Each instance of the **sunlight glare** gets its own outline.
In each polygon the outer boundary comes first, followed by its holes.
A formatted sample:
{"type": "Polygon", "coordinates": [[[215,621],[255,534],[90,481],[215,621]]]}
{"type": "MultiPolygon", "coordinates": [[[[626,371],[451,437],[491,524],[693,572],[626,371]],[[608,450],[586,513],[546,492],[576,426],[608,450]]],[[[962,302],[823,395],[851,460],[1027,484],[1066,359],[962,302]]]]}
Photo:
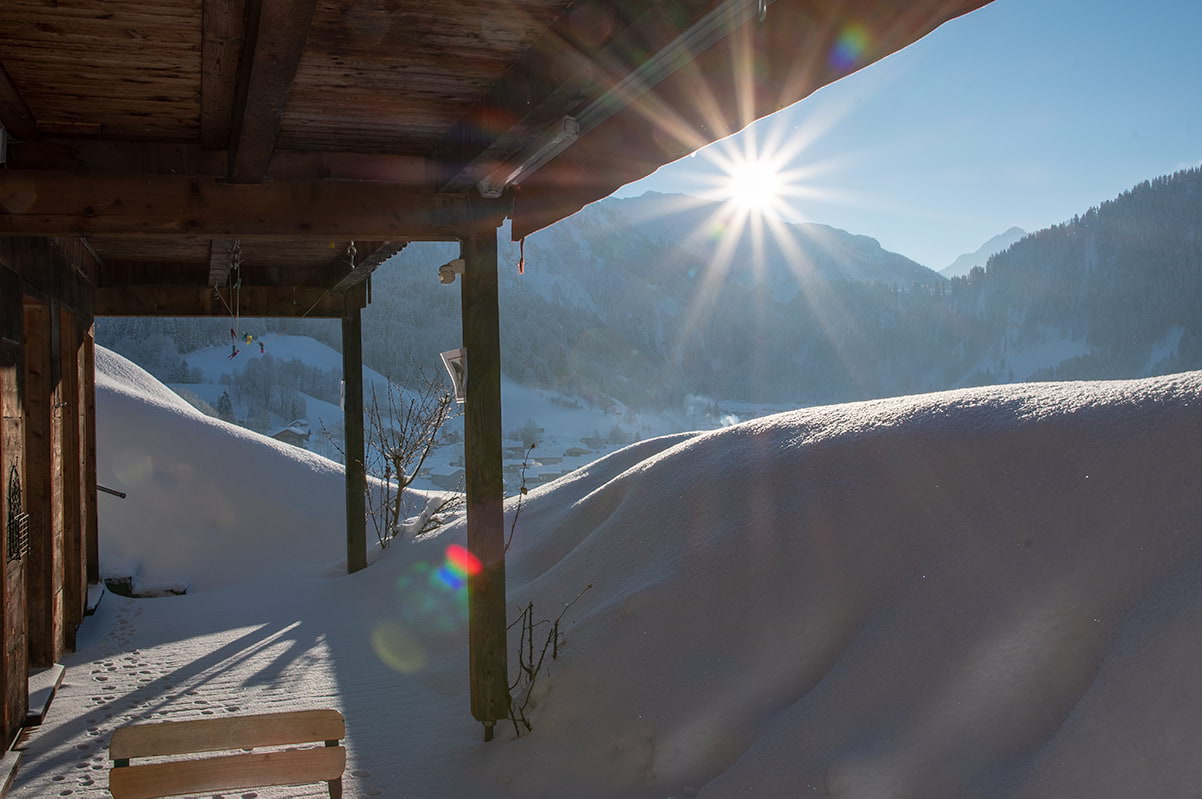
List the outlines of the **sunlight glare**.
{"type": "Polygon", "coordinates": [[[754,160],[732,165],[727,189],[730,201],[743,209],[763,211],[773,209],[779,204],[781,185],[776,165],[764,160],[754,160]]]}

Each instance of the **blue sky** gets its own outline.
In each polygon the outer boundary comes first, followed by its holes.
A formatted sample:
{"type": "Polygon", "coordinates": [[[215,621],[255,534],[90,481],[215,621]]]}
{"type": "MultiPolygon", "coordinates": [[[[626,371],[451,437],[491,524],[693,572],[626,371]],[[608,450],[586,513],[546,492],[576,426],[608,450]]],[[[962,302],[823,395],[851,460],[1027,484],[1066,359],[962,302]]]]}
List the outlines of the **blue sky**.
{"type": "Polygon", "coordinates": [[[744,136],[814,139],[786,168],[806,174],[801,191],[780,214],[787,219],[820,222],[877,238],[884,246],[937,270],[1012,225],[1031,231],[1066,220],[1146,179],[1198,164],[1202,154],[1202,0],[996,0],[991,5],[948,23],[912,46],[823,89],[799,103],[617,192],[618,196],[635,196],[647,191],[701,193],[711,186],[722,153],[742,146],[744,136]]]}

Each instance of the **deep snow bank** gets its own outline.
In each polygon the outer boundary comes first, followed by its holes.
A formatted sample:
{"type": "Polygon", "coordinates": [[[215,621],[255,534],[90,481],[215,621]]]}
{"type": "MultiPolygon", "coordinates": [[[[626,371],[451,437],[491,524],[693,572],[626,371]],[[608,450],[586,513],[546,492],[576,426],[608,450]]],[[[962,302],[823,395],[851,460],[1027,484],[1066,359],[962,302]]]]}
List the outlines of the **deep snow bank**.
{"type": "Polygon", "coordinates": [[[237,584],[283,573],[324,571],[345,563],[345,506],[342,465],[198,412],[137,365],[99,346],[97,352],[97,468],[99,484],[128,493],[125,500],[102,493],[99,498],[101,572],[106,576],[134,576],[143,587],[183,583],[191,590],[237,584]]]}
{"type": "MultiPolygon", "coordinates": [[[[138,647],[169,646],[185,615],[207,629],[234,629],[251,621],[300,619],[323,636],[340,689],[295,683],[294,691],[342,703],[355,767],[390,780],[396,796],[583,797],[643,796],[1038,797],[1191,795],[1202,781],[1202,694],[1194,685],[1202,651],[1202,372],[1146,380],[995,387],[803,410],[711,432],[663,437],[629,447],[528,495],[508,558],[510,618],[529,600],[547,617],[591,584],[564,620],[565,648],[538,685],[531,736],[481,745],[468,715],[464,617],[440,613],[415,574],[464,537],[462,525],[402,547],[357,575],[277,585],[267,603],[261,585],[146,603],[138,647]]],[[[313,571],[304,548],[340,558],[341,480],[322,481],[333,465],[242,431],[204,418],[178,423],[191,409],[109,386],[101,396],[102,479],[155,501],[142,513],[156,525],[105,525],[107,544],[157,574],[198,557],[250,582],[258,569],[313,571]],[[240,542],[241,561],[204,542],[240,542]],[[179,445],[147,455],[160,430],[179,445]],[[206,479],[223,501],[195,491],[197,475],[206,479]],[[132,530],[150,528],[155,539],[132,540],[132,530]],[[274,532],[256,551],[255,529],[274,532]]]]}
{"type": "Polygon", "coordinates": [[[649,795],[692,788],[705,796],[1175,796],[1202,781],[1202,696],[1191,677],[1202,653],[1202,373],[1145,380],[996,387],[804,410],[684,438],[566,501],[551,489],[529,501],[510,559],[511,596],[552,607],[591,583],[536,719],[536,768],[516,769],[498,757],[486,779],[508,782],[514,795],[548,795],[547,782],[573,787],[574,795],[649,795]]]}

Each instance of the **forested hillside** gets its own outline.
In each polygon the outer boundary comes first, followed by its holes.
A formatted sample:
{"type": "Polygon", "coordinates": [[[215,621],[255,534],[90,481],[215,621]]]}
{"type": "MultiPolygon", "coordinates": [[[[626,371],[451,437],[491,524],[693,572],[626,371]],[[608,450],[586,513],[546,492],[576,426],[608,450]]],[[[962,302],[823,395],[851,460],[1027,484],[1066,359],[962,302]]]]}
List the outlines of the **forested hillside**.
{"type": "Polygon", "coordinates": [[[958,288],[968,299],[960,305],[978,309],[975,320],[981,335],[993,341],[992,356],[1005,364],[1009,350],[1056,336],[1081,342],[1084,352],[1021,376],[1042,379],[1132,377],[1202,368],[1202,171],[1196,168],[1147,181],[1072,220],[1035,233],[989,261],[986,274],[973,274],[958,288]]]}

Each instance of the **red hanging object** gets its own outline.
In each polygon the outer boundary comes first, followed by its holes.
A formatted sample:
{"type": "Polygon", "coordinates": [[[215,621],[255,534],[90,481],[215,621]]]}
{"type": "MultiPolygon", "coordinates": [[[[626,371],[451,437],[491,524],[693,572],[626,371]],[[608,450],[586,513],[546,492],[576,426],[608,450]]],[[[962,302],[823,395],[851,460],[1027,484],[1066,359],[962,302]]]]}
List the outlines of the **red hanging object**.
{"type": "Polygon", "coordinates": [[[519,242],[520,255],[518,265],[518,270],[519,274],[525,274],[525,265],[524,250],[525,236],[519,242]]]}

